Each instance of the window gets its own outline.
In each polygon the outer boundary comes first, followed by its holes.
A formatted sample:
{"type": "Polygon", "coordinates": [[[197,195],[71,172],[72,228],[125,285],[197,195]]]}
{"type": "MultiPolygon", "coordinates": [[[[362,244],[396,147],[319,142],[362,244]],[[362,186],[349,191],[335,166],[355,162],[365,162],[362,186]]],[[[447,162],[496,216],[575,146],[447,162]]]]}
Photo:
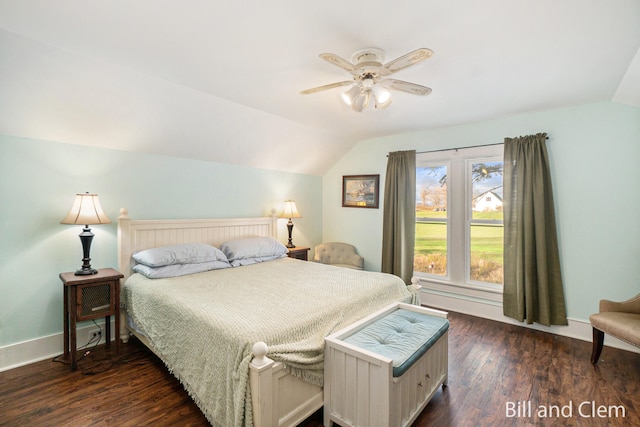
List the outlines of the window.
{"type": "Polygon", "coordinates": [[[416,176],[416,230],[414,268],[416,274],[439,283],[500,289],[503,282],[503,221],[502,198],[503,145],[496,145],[418,154],[416,176]]]}

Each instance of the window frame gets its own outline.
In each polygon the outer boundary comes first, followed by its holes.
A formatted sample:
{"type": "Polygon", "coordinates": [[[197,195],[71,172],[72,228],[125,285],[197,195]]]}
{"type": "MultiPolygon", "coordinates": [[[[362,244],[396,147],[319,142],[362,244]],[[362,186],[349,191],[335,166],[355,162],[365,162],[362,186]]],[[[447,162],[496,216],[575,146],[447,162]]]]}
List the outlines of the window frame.
{"type": "Polygon", "coordinates": [[[485,146],[464,148],[418,153],[416,157],[416,167],[447,166],[447,272],[445,276],[435,275],[424,272],[414,272],[415,277],[419,277],[424,287],[431,290],[456,293],[462,295],[482,298],[495,301],[502,301],[503,285],[471,280],[470,275],[471,247],[470,226],[471,222],[483,222],[473,219],[472,204],[472,182],[467,177],[473,163],[502,161],[504,149],[502,143],[485,146]]]}

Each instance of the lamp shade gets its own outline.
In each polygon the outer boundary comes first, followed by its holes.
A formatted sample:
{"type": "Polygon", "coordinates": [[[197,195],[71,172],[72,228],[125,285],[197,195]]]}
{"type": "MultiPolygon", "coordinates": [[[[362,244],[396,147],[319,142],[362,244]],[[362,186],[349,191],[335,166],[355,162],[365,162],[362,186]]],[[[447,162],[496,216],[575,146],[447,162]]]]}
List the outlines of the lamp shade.
{"type": "Polygon", "coordinates": [[[344,102],[349,106],[350,106],[354,103],[355,99],[361,95],[362,90],[360,86],[361,85],[355,84],[348,90],[341,95],[344,102]]]}
{"type": "Polygon", "coordinates": [[[379,85],[375,85],[372,89],[373,94],[376,102],[376,106],[382,107],[388,105],[390,102],[390,92],[386,89],[379,85]]]}
{"type": "Polygon", "coordinates": [[[79,224],[83,225],[100,224],[106,224],[111,223],[111,220],[107,217],[102,208],[97,194],[91,194],[87,192],[83,194],[76,194],[74,202],[72,207],[68,214],[62,219],[61,224],[79,224]]]}
{"type": "Polygon", "coordinates": [[[384,88],[380,87],[382,86],[376,85],[372,90],[377,102],[381,104],[383,104],[387,102],[390,98],[390,92],[384,88]]]}
{"type": "Polygon", "coordinates": [[[371,91],[367,89],[367,90],[363,91],[362,94],[355,99],[352,105],[352,108],[354,111],[361,112],[367,108],[368,107],[371,95],[371,91]]]}
{"type": "Polygon", "coordinates": [[[285,201],[285,205],[284,210],[281,215],[280,217],[283,218],[300,218],[302,217],[298,211],[296,206],[295,201],[289,200],[285,201]]]}

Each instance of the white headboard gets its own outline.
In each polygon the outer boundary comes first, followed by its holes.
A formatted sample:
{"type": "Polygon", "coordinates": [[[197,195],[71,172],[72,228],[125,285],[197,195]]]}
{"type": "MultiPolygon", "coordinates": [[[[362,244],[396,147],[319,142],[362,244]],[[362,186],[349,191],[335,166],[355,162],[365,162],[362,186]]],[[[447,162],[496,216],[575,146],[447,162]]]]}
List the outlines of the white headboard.
{"type": "Polygon", "coordinates": [[[128,215],[127,208],[121,208],[118,220],[117,241],[119,271],[127,278],[131,275],[134,264],[132,257],[134,252],[150,248],[168,245],[187,243],[205,243],[217,246],[229,240],[246,237],[259,236],[266,236],[277,237],[277,218],[273,209],[271,217],[243,218],[189,219],[173,220],[132,220],[128,215]]]}

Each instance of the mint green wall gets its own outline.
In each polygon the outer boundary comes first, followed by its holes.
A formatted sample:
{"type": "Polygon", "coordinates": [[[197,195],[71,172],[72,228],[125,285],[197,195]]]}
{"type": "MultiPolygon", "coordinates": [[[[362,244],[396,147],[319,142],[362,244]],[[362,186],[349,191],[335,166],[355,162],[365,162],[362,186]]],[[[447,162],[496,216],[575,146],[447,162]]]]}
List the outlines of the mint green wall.
{"type": "Polygon", "coordinates": [[[323,241],[338,240],[355,244],[366,260],[365,269],[380,271],[382,210],[341,208],[341,176],[352,174],[380,174],[382,192],[386,167],[386,154],[391,151],[414,149],[421,151],[497,143],[508,137],[545,132],[549,135],[548,148],[553,179],[560,248],[568,315],[571,319],[588,321],[588,315],[596,311],[600,298],[625,299],[640,292],[640,176],[640,109],[610,102],[602,102],[548,111],[519,115],[500,119],[362,141],[323,177],[323,241]]]}
{"type": "MultiPolygon", "coordinates": [[[[115,223],[91,227],[96,235],[92,248],[92,264],[97,267],[116,266],[116,221],[120,207],[127,207],[133,218],[162,218],[266,215],[271,208],[281,209],[283,200],[295,199],[303,217],[295,221],[294,240],[297,244],[313,246],[321,241],[337,240],[354,243],[366,259],[365,267],[370,270],[380,270],[382,209],[341,208],[341,175],[358,174],[380,174],[383,189],[387,152],[414,148],[419,151],[501,142],[504,137],[547,131],[558,220],[561,257],[569,318],[586,321],[600,298],[622,299],[640,292],[640,223],[637,218],[640,207],[640,109],[614,103],[604,102],[363,141],[322,177],[293,174],[208,162],[79,146],[0,135],[0,329],[0,346],[62,332],[62,293],[58,272],[75,270],[81,265],[80,227],[58,224],[71,205],[75,192],[98,192],[105,211],[115,223]]],[[[280,225],[280,241],[287,240],[283,219],[280,225]]]]}
{"type": "MultiPolygon", "coordinates": [[[[0,347],[6,345],[62,332],[62,286],[57,274],[66,271],[73,271],[81,265],[82,252],[78,236],[82,226],[61,225],[60,221],[70,208],[75,194],[87,191],[99,194],[102,206],[113,223],[91,227],[95,235],[91,249],[92,267],[117,267],[116,252],[116,221],[121,207],[128,207],[131,218],[150,219],[173,218],[243,217],[268,215],[272,208],[281,210],[285,199],[295,199],[303,218],[295,220],[294,241],[297,245],[313,246],[321,241],[321,203],[322,177],[270,171],[246,167],[153,155],[86,147],[0,135],[0,300],[0,347]]],[[[285,220],[279,220],[279,240],[286,242],[285,220]]]]}

